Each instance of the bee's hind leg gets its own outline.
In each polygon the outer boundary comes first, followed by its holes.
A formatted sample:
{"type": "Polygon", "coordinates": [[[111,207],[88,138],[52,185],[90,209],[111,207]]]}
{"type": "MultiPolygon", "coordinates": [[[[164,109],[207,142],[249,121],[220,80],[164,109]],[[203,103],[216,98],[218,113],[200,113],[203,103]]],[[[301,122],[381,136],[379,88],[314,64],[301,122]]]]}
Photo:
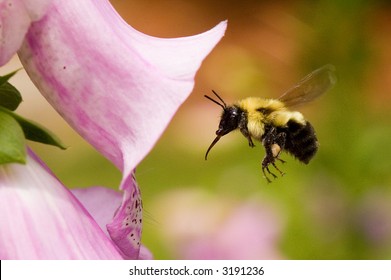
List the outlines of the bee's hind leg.
{"type": "MultiPolygon", "coordinates": [[[[285,172],[281,171],[274,162],[273,164],[272,162],[273,167],[279,172],[281,176],[284,176],[285,174],[285,172]]],[[[286,161],[284,161],[280,159],[278,159],[284,163],[286,161]]]]}
{"type": "MultiPolygon", "coordinates": [[[[283,163],[287,162],[283,160],[279,157],[285,146],[286,138],[286,133],[284,132],[279,132],[274,139],[274,144],[271,145],[271,148],[274,158],[278,160],[282,163],[283,163]]],[[[278,169],[276,165],[273,162],[273,166],[279,171],[281,175],[284,175],[285,173],[278,169]]]]}
{"type": "MultiPolygon", "coordinates": [[[[262,170],[264,177],[267,181],[269,183],[271,183],[271,181],[267,175],[266,174],[265,169],[267,172],[267,173],[273,176],[273,179],[277,178],[277,176],[269,170],[268,166],[271,164],[276,167],[274,163],[274,159],[273,158],[271,163],[270,159],[266,155],[262,162],[262,170]]],[[[277,168],[276,168],[277,170],[279,169],[277,168]]]]}
{"type": "MultiPolygon", "coordinates": [[[[279,156],[280,156],[281,152],[283,149],[283,144],[281,147],[279,144],[275,143],[271,145],[271,150],[274,158],[278,160],[283,163],[287,162],[286,161],[281,159],[279,156]]],[[[276,169],[278,169],[277,167],[276,169]]]]}
{"type": "Polygon", "coordinates": [[[275,163],[276,159],[284,163],[286,162],[278,157],[283,149],[284,149],[285,145],[286,137],[286,133],[282,132],[278,133],[276,127],[269,127],[269,128],[262,141],[262,143],[265,148],[266,154],[262,162],[262,169],[264,176],[268,182],[271,182],[269,178],[266,175],[265,169],[271,175],[275,178],[278,177],[267,168],[270,164],[279,172],[282,177],[285,173],[279,169],[275,163]]]}

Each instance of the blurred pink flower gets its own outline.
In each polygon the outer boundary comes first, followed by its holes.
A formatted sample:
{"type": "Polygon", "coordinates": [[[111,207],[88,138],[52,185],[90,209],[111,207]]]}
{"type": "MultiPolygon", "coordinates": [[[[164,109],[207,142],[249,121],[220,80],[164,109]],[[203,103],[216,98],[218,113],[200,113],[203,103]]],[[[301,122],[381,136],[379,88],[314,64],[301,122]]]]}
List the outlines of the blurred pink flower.
{"type": "MultiPolygon", "coordinates": [[[[226,26],[226,21],[221,23],[211,30],[196,36],[172,39],[155,38],[138,32],[124,22],[107,0],[71,0],[67,1],[55,0],[33,2],[43,8],[36,9],[33,17],[15,12],[25,1],[4,1],[12,4],[0,14],[1,27],[7,36],[1,35],[1,51],[7,54],[0,61],[4,64],[19,46],[19,40],[10,40],[14,32],[19,32],[16,36],[25,36],[18,55],[28,74],[40,91],[65,120],[99,151],[116,165],[122,172],[123,176],[120,188],[123,192],[122,203],[107,227],[107,232],[125,258],[139,258],[142,218],[141,196],[133,175],[135,167],[151,149],[177,110],[193,89],[195,74],[206,56],[223,36],[226,26]],[[11,21],[11,12],[16,14],[11,21]]],[[[53,218],[61,219],[65,212],[58,211],[53,218]]],[[[50,258],[58,256],[44,254],[31,256],[50,258]]],[[[0,221],[2,228],[10,225],[8,220],[0,221]]],[[[12,243],[13,237],[8,235],[8,239],[12,243]]],[[[22,254],[14,258],[25,258],[22,254]]],[[[106,201],[115,205],[112,201],[106,201]]]]}
{"type": "Polygon", "coordinates": [[[279,259],[282,257],[277,247],[278,240],[281,229],[280,222],[277,216],[272,210],[250,202],[250,203],[236,206],[231,212],[220,224],[218,229],[209,235],[199,239],[194,240],[188,244],[183,253],[186,259],[279,259]]]}
{"type": "Polygon", "coordinates": [[[359,230],[362,236],[371,246],[371,248],[381,248],[385,251],[391,252],[391,243],[390,239],[391,231],[391,217],[390,219],[391,207],[390,203],[391,197],[391,193],[378,188],[378,189],[375,188],[366,194],[366,195],[359,204],[354,217],[354,222],[355,228],[359,230]]]}
{"type": "Polygon", "coordinates": [[[278,248],[278,243],[283,225],[282,219],[275,208],[257,199],[253,199],[243,202],[234,201],[226,197],[217,197],[199,190],[186,189],[173,191],[158,198],[157,207],[165,209],[165,213],[160,213],[159,220],[164,227],[163,231],[172,252],[176,257],[184,259],[279,259],[283,257],[278,248]]]}

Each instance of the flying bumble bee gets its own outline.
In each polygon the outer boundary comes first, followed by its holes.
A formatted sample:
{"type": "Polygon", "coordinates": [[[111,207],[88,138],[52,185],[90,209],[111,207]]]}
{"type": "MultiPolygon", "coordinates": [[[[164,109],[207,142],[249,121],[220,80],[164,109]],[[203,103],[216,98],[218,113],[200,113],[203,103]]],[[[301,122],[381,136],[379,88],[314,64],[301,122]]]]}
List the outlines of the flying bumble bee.
{"type": "Polygon", "coordinates": [[[228,107],[225,101],[214,91],[212,91],[219,101],[205,95],[205,97],[223,108],[221,118],[218,129],[216,132],[216,137],[207,150],[205,157],[206,161],[209,152],[214,145],[219,141],[221,137],[238,128],[247,140],[250,147],[254,147],[253,139],[260,141],[263,145],[266,153],[262,163],[262,172],[267,181],[271,182],[267,174],[271,175],[274,178],[278,177],[268,169],[271,164],[281,175],[285,174],[274,163],[278,160],[283,163],[286,162],[279,157],[282,151],[286,151],[300,161],[306,164],[310,161],[317,152],[319,144],[313,126],[303,116],[300,112],[288,109],[311,101],[323,94],[335,84],[336,80],[334,73],[334,66],[330,65],[325,65],[309,74],[277,99],[269,99],[258,97],[249,97],[241,100],[228,107]]]}

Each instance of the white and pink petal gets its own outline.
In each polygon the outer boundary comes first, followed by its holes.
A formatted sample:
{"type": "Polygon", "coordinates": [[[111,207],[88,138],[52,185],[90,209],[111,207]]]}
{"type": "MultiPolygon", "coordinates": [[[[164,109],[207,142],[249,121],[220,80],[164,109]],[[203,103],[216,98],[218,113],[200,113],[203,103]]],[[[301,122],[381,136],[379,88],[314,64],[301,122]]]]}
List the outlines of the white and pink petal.
{"type": "Polygon", "coordinates": [[[113,242],[105,234],[91,216],[67,188],[62,185],[47,168],[30,150],[26,165],[14,164],[0,165],[0,259],[120,259],[121,256],[113,242]]]}
{"type": "Polygon", "coordinates": [[[142,206],[140,190],[134,177],[130,176],[130,181],[125,184],[123,193],[102,187],[92,187],[80,189],[73,189],[72,192],[86,208],[103,230],[114,242],[124,258],[129,259],[136,259],[140,258],[147,259],[151,259],[152,255],[146,248],[141,245],[142,221],[142,206]]]}
{"type": "Polygon", "coordinates": [[[25,68],[32,80],[55,109],[89,142],[99,151],[114,163],[124,174],[124,180],[151,149],[177,110],[193,89],[195,73],[206,56],[223,36],[227,22],[222,22],[214,28],[202,34],[185,38],[165,39],[151,37],[137,31],[124,22],[107,0],[54,1],[44,18],[32,25],[18,54],[25,68]]]}
{"type": "Polygon", "coordinates": [[[53,0],[0,0],[0,66],[8,62],[20,47],[29,28],[31,23],[40,19],[45,15],[48,8],[52,1],[53,0]]]}

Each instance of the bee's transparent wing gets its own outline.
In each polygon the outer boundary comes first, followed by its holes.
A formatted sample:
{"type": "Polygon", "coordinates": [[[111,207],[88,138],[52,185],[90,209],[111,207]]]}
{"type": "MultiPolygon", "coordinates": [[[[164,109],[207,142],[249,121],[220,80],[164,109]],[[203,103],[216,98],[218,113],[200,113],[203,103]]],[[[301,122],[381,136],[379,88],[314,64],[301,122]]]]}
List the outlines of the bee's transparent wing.
{"type": "Polygon", "coordinates": [[[288,107],[291,107],[306,103],[315,99],[324,93],[334,85],[336,81],[335,73],[335,67],[332,65],[326,65],[312,72],[306,76],[294,86],[284,93],[279,99],[281,101],[288,107]]]}

